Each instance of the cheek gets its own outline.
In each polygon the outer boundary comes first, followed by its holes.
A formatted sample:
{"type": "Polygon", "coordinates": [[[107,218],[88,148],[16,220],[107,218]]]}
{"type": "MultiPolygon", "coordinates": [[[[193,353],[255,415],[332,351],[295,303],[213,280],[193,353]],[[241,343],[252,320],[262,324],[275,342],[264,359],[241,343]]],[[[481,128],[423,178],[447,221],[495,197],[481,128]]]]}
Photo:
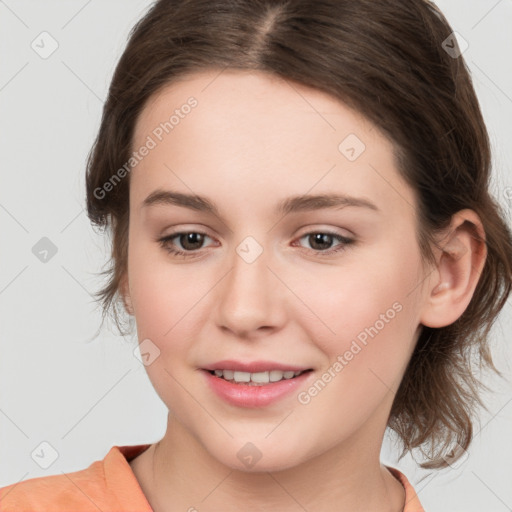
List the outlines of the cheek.
{"type": "MultiPolygon", "coordinates": [[[[394,270],[384,274],[377,272],[368,272],[359,278],[352,273],[345,279],[340,280],[329,295],[319,293],[320,289],[316,290],[317,301],[309,303],[312,310],[320,312],[322,322],[313,317],[301,324],[315,344],[327,357],[324,365],[319,373],[319,379],[299,397],[304,406],[305,422],[310,418],[312,431],[319,417],[327,424],[338,424],[346,435],[364,423],[373,412],[380,409],[383,404],[389,403],[399,386],[414,347],[415,321],[417,314],[413,294],[407,295],[411,289],[410,283],[414,281],[412,270],[398,265],[394,270]],[[330,332],[326,325],[335,333],[330,332]]],[[[329,431],[324,435],[327,443],[333,434],[329,431]]]]}
{"type": "Polygon", "coordinates": [[[154,363],[146,367],[148,374],[156,389],[169,394],[165,401],[169,405],[179,399],[182,393],[178,384],[170,377],[169,372],[182,383],[190,377],[182,373],[197,362],[197,354],[193,350],[198,340],[204,337],[202,331],[211,319],[213,289],[219,278],[219,272],[205,265],[173,264],[168,261],[164,250],[146,249],[133,247],[133,251],[129,256],[129,273],[130,285],[139,341],[149,339],[158,349],[159,356],[154,363]]]}
{"type": "MultiPolygon", "coordinates": [[[[166,261],[164,252],[156,256],[147,249],[133,247],[133,251],[129,256],[129,278],[139,341],[150,340],[151,354],[158,354],[151,363],[144,367],[157,394],[170,410],[178,417],[194,405],[188,394],[183,392],[183,384],[189,381],[190,375],[186,373],[190,347],[194,340],[199,337],[200,324],[197,317],[202,308],[201,297],[207,293],[205,281],[188,270],[186,265],[172,265],[166,261]]],[[[152,247],[153,253],[158,252],[152,247]]]]}
{"type": "Polygon", "coordinates": [[[140,333],[146,337],[158,339],[169,337],[179,324],[180,319],[186,317],[187,313],[200,298],[200,289],[205,281],[195,273],[191,266],[185,264],[181,265],[171,264],[170,257],[157,243],[138,239],[136,230],[130,234],[132,242],[130,246],[128,258],[128,269],[131,297],[138,326],[140,333]]]}
{"type": "Polygon", "coordinates": [[[418,323],[418,300],[414,291],[418,284],[418,260],[413,248],[406,254],[400,244],[390,244],[372,258],[352,260],[344,267],[329,270],[328,274],[311,276],[305,281],[295,283],[297,293],[308,307],[303,317],[303,328],[309,331],[309,336],[328,357],[330,365],[341,355],[347,366],[354,367],[359,375],[368,375],[368,368],[373,368],[391,377],[403,368],[410,356],[418,323]]]}

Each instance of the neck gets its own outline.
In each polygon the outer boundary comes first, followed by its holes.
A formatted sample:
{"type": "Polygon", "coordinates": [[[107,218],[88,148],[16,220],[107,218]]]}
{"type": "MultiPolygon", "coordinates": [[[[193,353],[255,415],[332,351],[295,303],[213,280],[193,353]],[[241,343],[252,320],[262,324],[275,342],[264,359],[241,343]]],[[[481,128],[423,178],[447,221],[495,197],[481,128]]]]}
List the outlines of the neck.
{"type": "Polygon", "coordinates": [[[379,461],[380,443],[373,445],[362,443],[363,439],[352,439],[296,466],[278,471],[242,471],[228,467],[213,458],[179,421],[169,415],[166,435],[130,464],[154,512],[169,512],[173,510],[189,510],[237,512],[242,509],[253,511],[267,510],[272,507],[284,512],[299,510],[336,510],[340,512],[402,512],[406,495],[402,486],[379,461]]]}

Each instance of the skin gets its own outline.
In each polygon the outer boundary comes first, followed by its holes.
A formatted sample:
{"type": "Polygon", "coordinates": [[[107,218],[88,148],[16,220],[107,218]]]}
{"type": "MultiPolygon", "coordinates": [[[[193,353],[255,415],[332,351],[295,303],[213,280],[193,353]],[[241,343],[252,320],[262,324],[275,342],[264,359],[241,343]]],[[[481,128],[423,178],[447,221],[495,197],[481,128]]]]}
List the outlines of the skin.
{"type": "MultiPolygon", "coordinates": [[[[415,236],[417,203],[414,191],[399,177],[393,155],[393,145],[372,123],[325,93],[260,72],[202,71],[163,89],[149,101],[138,120],[132,146],[140,148],[155,128],[193,95],[199,103],[131,170],[128,269],[121,288],[127,311],[136,317],[138,340],[150,339],[161,354],[146,367],[151,383],[170,412],[165,437],[129,463],[155,512],[197,508],[203,511],[267,510],[296,511],[402,511],[405,497],[403,487],[378,460],[392,402],[423,325],[442,327],[455,321],[468,306],[486,257],[485,245],[474,237],[471,224],[484,239],[480,218],[471,210],[458,211],[443,238],[444,251],[436,250],[437,266],[424,270],[415,236]],[[295,392],[272,405],[257,409],[240,408],[225,403],[208,388],[199,368],[222,359],[270,360],[313,368],[306,390],[348,349],[357,335],[372,325],[396,303],[402,308],[307,405],[299,402],[295,392]],[[286,197],[305,194],[337,193],[366,198],[380,211],[351,206],[277,215],[273,206],[286,197]],[[157,188],[207,196],[219,209],[220,216],[170,204],[142,208],[143,200],[157,188]],[[171,255],[156,240],[177,231],[206,233],[203,243],[196,242],[193,256],[185,259],[171,255]],[[337,148],[348,134],[355,134],[367,147],[355,161],[349,161],[337,148]],[[332,237],[323,247],[306,235],[328,231],[356,240],[328,257],[320,253],[339,247],[340,241],[332,237]],[[247,263],[235,250],[248,235],[254,238],[264,251],[253,263],[247,263]],[[236,453],[248,442],[254,443],[263,456],[251,469],[243,465],[236,453]]],[[[187,251],[186,239],[176,237],[168,244],[187,251]]]]}

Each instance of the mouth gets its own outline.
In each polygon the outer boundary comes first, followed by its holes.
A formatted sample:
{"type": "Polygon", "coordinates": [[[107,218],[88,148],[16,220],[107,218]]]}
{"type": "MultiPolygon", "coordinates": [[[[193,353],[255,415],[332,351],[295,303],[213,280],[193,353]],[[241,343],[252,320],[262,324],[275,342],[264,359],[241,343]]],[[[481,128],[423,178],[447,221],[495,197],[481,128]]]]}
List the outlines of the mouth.
{"type": "Polygon", "coordinates": [[[271,370],[255,372],[249,372],[225,369],[223,370],[219,369],[211,370],[206,369],[204,370],[213,376],[233,384],[252,386],[263,386],[286,380],[292,380],[306,373],[313,371],[312,369],[308,369],[299,371],[293,371],[271,370]]]}
{"type": "Polygon", "coordinates": [[[307,386],[314,377],[314,372],[313,368],[296,367],[275,363],[261,362],[246,364],[244,369],[239,368],[245,366],[239,362],[229,362],[224,361],[209,368],[202,368],[201,372],[205,377],[205,382],[211,391],[224,402],[232,406],[244,408],[261,408],[269,406],[298,392],[302,387],[307,386]]]}

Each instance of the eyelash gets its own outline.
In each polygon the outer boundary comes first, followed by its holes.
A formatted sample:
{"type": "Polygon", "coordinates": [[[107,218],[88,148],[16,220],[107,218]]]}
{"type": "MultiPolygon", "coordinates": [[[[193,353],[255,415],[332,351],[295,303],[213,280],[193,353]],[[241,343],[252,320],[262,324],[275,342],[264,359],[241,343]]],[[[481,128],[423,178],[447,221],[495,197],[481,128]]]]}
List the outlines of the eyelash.
{"type": "MultiPolygon", "coordinates": [[[[181,235],[190,234],[190,233],[202,235],[211,238],[206,233],[199,231],[181,231],[168,235],[157,240],[163,249],[173,256],[186,258],[197,257],[197,253],[202,249],[190,251],[184,251],[175,248],[169,245],[172,240],[181,235]]],[[[298,240],[314,234],[320,234],[332,236],[341,243],[333,249],[322,251],[311,249],[304,249],[310,250],[320,256],[330,256],[336,253],[344,251],[349,246],[355,242],[355,240],[348,238],[327,230],[328,231],[313,231],[303,234],[298,240]]]]}

